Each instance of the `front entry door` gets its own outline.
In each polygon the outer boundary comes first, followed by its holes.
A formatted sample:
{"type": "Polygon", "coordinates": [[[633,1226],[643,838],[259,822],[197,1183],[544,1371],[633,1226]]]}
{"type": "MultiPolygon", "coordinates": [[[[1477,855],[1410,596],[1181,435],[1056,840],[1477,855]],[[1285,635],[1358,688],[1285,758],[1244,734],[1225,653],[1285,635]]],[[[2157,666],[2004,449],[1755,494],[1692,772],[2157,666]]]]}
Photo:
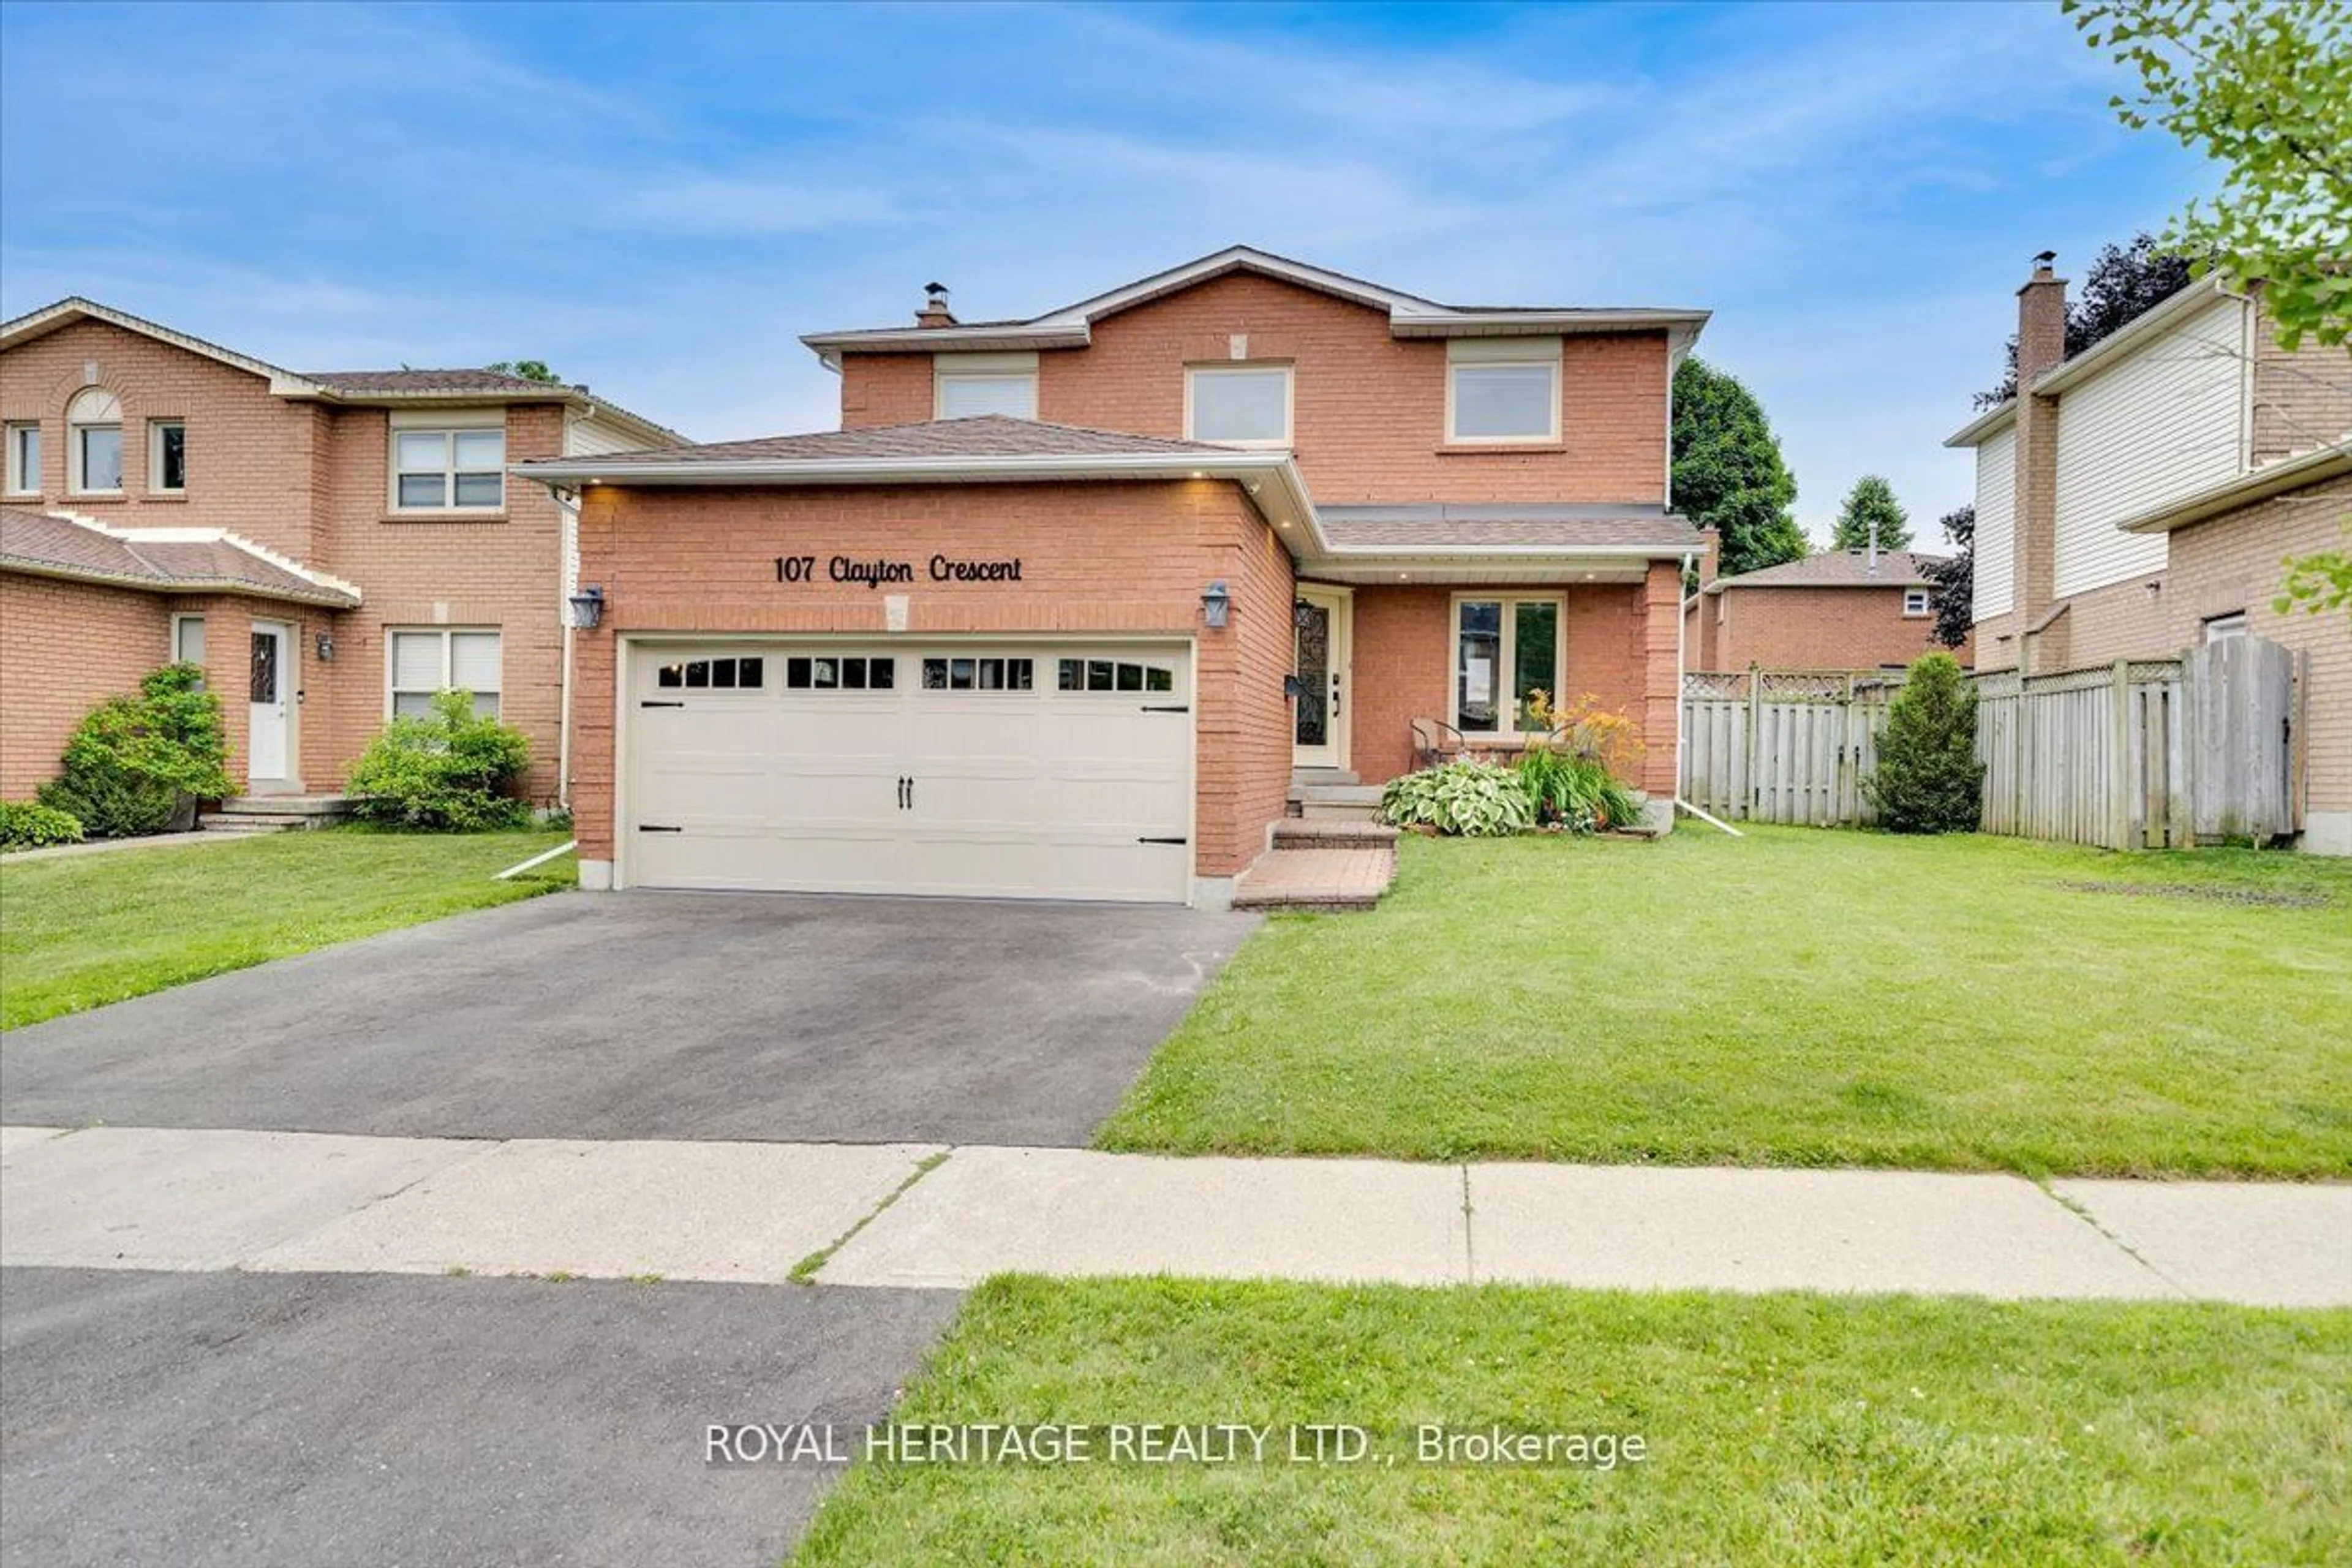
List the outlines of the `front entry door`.
{"type": "Polygon", "coordinates": [[[291,631],[281,623],[254,622],[251,630],[248,762],[248,788],[263,793],[273,786],[282,790],[289,784],[290,671],[291,631]]]}
{"type": "Polygon", "coordinates": [[[1299,688],[1295,706],[1294,765],[1300,767],[1344,768],[1347,764],[1351,595],[1329,589],[1301,585],[1294,604],[1296,647],[1294,667],[1299,688]]]}

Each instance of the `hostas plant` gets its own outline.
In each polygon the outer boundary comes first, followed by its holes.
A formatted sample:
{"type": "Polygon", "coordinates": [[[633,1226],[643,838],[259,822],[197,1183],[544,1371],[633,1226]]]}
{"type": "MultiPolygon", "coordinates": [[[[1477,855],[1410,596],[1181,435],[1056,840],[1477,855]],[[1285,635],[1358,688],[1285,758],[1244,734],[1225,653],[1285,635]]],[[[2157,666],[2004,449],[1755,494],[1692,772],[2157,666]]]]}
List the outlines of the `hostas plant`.
{"type": "Polygon", "coordinates": [[[1466,759],[1391,780],[1383,791],[1380,815],[1384,821],[1401,826],[1429,826],[1443,834],[1470,837],[1505,837],[1523,832],[1535,824],[1534,805],[1519,775],[1512,770],[1466,759]]]}

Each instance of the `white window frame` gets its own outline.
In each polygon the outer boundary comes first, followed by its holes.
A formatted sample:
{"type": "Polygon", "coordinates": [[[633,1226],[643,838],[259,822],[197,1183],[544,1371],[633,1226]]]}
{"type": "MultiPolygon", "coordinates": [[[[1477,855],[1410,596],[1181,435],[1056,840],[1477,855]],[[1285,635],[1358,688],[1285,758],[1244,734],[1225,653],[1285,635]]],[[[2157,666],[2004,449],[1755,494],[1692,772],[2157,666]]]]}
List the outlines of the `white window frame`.
{"type": "Polygon", "coordinates": [[[151,494],[168,496],[184,496],[186,492],[186,423],[184,418],[152,418],[148,423],[148,489],[151,494]],[[163,431],[175,427],[182,432],[182,483],[175,487],[163,483],[163,431]]]}
{"type": "Polygon", "coordinates": [[[1026,412],[1005,416],[1032,420],[1036,419],[1039,395],[1038,358],[1034,353],[942,353],[933,355],[934,381],[933,418],[976,416],[950,415],[946,407],[950,384],[1024,384],[1027,391],[1026,412]]]}
{"type": "MultiPolygon", "coordinates": [[[[511,454],[504,444],[507,432],[506,411],[502,408],[395,411],[390,418],[387,440],[387,508],[393,515],[403,517],[452,516],[488,517],[502,515],[507,508],[507,466],[511,454]],[[488,431],[499,433],[502,442],[499,468],[499,498],[495,503],[466,505],[456,504],[455,437],[461,434],[478,434],[488,431]],[[443,500],[439,505],[403,505],[401,496],[400,441],[404,437],[438,435],[444,441],[443,500]]],[[[433,470],[420,468],[407,471],[420,475],[433,470]]]]}
{"type": "Polygon", "coordinates": [[[1238,362],[1185,366],[1183,413],[1184,437],[1189,440],[1213,440],[1216,445],[1254,449],[1288,449],[1295,443],[1296,366],[1286,362],[1238,362]],[[1280,374],[1284,387],[1284,427],[1280,437],[1255,438],[1201,437],[1195,435],[1195,389],[1201,378],[1280,374]]]}
{"type": "Polygon", "coordinates": [[[1910,587],[1904,590],[1902,612],[1905,618],[1923,618],[1933,614],[1932,590],[1925,588],[1910,587]]]}
{"type": "Polygon", "coordinates": [[[200,637],[204,637],[205,617],[200,613],[175,613],[170,618],[171,641],[169,646],[170,662],[191,662],[202,667],[205,661],[201,656],[194,660],[184,658],[185,628],[192,625],[196,628],[200,637]]]}
{"type": "Polygon", "coordinates": [[[126,466],[127,453],[121,450],[123,422],[120,398],[100,387],[86,387],[68,404],[67,426],[68,492],[87,496],[119,496],[124,493],[120,471],[114,487],[95,489],[87,483],[83,436],[91,431],[111,429],[117,434],[119,470],[126,466]],[[93,392],[100,393],[112,408],[112,417],[74,417],[74,408],[93,392]]]}
{"type": "Polygon", "coordinates": [[[1449,339],[1445,385],[1444,441],[1447,446],[1531,446],[1558,445],[1562,441],[1563,363],[1562,339],[1549,338],[1449,339]],[[1462,372],[1498,368],[1522,368],[1531,365],[1549,367],[1549,422],[1544,432],[1517,435],[1462,435],[1457,428],[1457,382],[1462,372]]]}
{"type": "Polygon", "coordinates": [[[28,496],[41,494],[41,476],[39,470],[41,425],[37,421],[10,421],[5,426],[5,493],[14,496],[28,496]],[[35,448],[30,466],[24,462],[23,437],[28,433],[32,436],[35,448]]]}
{"type": "Polygon", "coordinates": [[[488,716],[503,720],[504,629],[499,626],[461,625],[457,626],[388,626],[383,628],[384,716],[387,721],[396,715],[396,701],[399,695],[435,694],[452,689],[454,637],[458,635],[486,635],[499,638],[499,679],[497,688],[469,688],[477,700],[476,712],[479,715],[478,699],[487,691],[499,699],[498,711],[488,716]],[[436,637],[440,645],[438,670],[440,685],[430,689],[397,686],[397,638],[412,636],[436,637]]]}
{"type": "Polygon", "coordinates": [[[2201,623],[2202,642],[2207,645],[2240,638],[2251,635],[2247,613],[2242,610],[2207,618],[2201,623]]]}
{"type": "Polygon", "coordinates": [[[1518,730],[1517,722],[1516,617],[1517,605],[1532,603],[1549,604],[1556,612],[1554,662],[1549,690],[1555,705],[1561,701],[1560,685],[1565,679],[1567,630],[1566,595],[1559,592],[1507,592],[1465,591],[1451,595],[1445,657],[1448,722],[1472,744],[1486,742],[1507,743],[1538,738],[1546,731],[1518,730]],[[1473,731],[1462,728],[1460,668],[1462,605],[1468,603],[1499,603],[1503,607],[1496,679],[1498,717],[1507,705],[1515,725],[1490,731],[1473,731]],[[1514,693],[1507,705],[1499,699],[1500,692],[1514,693]]]}

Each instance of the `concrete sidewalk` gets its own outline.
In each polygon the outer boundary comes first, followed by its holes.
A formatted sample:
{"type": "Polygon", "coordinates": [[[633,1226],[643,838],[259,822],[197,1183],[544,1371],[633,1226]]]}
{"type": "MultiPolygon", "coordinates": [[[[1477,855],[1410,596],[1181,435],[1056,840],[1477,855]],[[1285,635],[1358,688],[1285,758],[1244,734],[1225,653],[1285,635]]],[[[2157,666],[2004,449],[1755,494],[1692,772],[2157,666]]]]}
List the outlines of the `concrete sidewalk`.
{"type": "Polygon", "coordinates": [[[2352,1185],[2063,1181],[2046,1190],[2015,1177],[1886,1172],[1420,1164],[1350,1160],[1164,1158],[1066,1149],[673,1142],[474,1141],[103,1127],[0,1129],[0,1262],[12,1266],[380,1273],[520,1273],[877,1287],[957,1288],[1007,1269],[1070,1276],[1154,1273],[1426,1284],[1515,1281],[1593,1287],[1883,1291],[2009,1298],[2172,1299],[2288,1306],[2352,1305],[2352,1185]]]}

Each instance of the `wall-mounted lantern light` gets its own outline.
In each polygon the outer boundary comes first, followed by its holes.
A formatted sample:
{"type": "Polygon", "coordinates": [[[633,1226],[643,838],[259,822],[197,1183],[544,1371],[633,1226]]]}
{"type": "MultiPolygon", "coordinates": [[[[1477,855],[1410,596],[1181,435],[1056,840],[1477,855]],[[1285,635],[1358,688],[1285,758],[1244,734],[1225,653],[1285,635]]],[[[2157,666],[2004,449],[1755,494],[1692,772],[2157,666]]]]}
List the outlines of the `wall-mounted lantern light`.
{"type": "Polygon", "coordinates": [[[568,600],[571,615],[571,626],[577,630],[593,630],[600,623],[605,601],[602,586],[590,585],[571,595],[568,600]]]}
{"type": "Polygon", "coordinates": [[[1205,626],[1213,629],[1221,629],[1227,626],[1231,605],[1231,597],[1226,582],[1223,579],[1213,581],[1202,594],[1201,601],[1205,626]]]}
{"type": "Polygon", "coordinates": [[[314,647],[316,658],[320,662],[331,662],[334,655],[334,642],[331,634],[322,630],[315,635],[314,647]]]}

